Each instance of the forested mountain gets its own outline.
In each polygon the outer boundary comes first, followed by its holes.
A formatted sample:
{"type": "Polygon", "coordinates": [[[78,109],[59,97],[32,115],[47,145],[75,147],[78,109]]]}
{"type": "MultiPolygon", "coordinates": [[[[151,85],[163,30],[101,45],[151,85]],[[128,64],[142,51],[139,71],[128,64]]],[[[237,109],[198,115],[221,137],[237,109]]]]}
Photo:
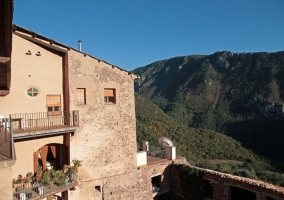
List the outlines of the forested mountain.
{"type": "Polygon", "coordinates": [[[160,136],[166,136],[175,141],[180,152],[197,165],[247,176],[253,176],[271,182],[284,185],[279,179],[284,176],[275,172],[284,172],[284,108],[283,104],[284,98],[284,52],[268,53],[235,53],[227,52],[217,52],[209,56],[200,55],[177,57],[152,63],[144,67],[137,68],[133,72],[141,77],[135,83],[135,90],[139,94],[136,98],[137,126],[138,141],[146,139],[154,142],[160,136]]]}

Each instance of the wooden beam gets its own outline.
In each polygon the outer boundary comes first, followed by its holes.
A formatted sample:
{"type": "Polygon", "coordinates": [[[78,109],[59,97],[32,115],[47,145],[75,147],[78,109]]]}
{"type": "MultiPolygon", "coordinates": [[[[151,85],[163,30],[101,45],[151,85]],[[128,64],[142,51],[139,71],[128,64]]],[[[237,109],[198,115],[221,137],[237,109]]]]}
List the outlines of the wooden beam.
{"type": "Polygon", "coordinates": [[[10,57],[4,57],[0,56],[0,63],[5,63],[9,61],[10,61],[10,57]]]}

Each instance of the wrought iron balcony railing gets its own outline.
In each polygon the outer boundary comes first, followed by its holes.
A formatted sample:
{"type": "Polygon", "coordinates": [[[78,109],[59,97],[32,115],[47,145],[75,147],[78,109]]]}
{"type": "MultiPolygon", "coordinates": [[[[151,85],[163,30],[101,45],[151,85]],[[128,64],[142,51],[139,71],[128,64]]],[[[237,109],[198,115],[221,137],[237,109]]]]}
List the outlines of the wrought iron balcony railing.
{"type": "Polygon", "coordinates": [[[8,129],[12,129],[12,130],[14,134],[19,133],[35,131],[54,129],[69,127],[75,126],[79,126],[79,111],[66,112],[60,111],[62,112],[57,112],[56,115],[52,115],[48,112],[30,113],[10,114],[10,118],[5,120],[9,120],[8,121],[7,125],[11,127],[5,127],[8,129]]]}
{"type": "Polygon", "coordinates": [[[1,118],[0,119],[0,161],[6,160],[10,160],[14,159],[12,148],[14,148],[13,145],[13,139],[11,133],[10,135],[10,131],[5,128],[6,127],[8,126],[8,123],[5,119],[1,118]]]}
{"type": "Polygon", "coordinates": [[[14,141],[13,137],[20,133],[24,133],[36,131],[44,131],[53,129],[57,129],[75,127],[79,127],[79,111],[74,111],[70,112],[57,112],[56,115],[51,115],[47,112],[34,113],[30,113],[10,114],[10,118],[0,118],[0,161],[5,160],[13,160],[15,156],[14,153],[14,147],[13,143],[14,141]]]}

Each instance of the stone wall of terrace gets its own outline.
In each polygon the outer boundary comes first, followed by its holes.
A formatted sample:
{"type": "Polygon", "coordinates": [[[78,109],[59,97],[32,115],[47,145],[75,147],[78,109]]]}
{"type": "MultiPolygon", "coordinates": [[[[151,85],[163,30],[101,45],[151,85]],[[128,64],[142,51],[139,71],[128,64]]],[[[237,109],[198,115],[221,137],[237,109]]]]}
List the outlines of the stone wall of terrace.
{"type": "MultiPolygon", "coordinates": [[[[213,200],[226,200],[231,199],[231,191],[232,187],[246,190],[255,194],[255,199],[260,200],[265,200],[269,198],[277,200],[281,200],[284,199],[284,187],[277,186],[260,181],[242,177],[236,176],[215,171],[196,167],[189,165],[185,160],[179,164],[186,164],[190,167],[204,172],[203,180],[206,180],[212,183],[213,189],[213,200]]],[[[172,173],[171,171],[172,179],[171,177],[172,185],[172,190],[175,195],[185,199],[183,194],[182,187],[176,167],[172,167],[172,173]]]]}

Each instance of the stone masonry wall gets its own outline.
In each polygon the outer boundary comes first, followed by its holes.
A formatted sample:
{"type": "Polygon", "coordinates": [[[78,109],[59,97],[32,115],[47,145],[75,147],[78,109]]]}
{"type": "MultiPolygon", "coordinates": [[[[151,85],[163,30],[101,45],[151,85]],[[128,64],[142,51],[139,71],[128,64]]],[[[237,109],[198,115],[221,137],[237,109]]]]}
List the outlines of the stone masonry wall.
{"type": "Polygon", "coordinates": [[[161,175],[161,184],[160,182],[161,191],[165,190],[170,189],[171,179],[170,170],[172,161],[167,163],[157,164],[138,169],[134,171],[129,173],[92,180],[87,180],[81,179],[80,185],[76,191],[70,191],[71,199],[79,199],[110,200],[153,200],[153,195],[151,177],[161,175]],[[95,186],[101,186],[101,192],[95,191],[95,186]]]}
{"type": "MultiPolygon", "coordinates": [[[[87,199],[92,192],[94,184],[97,184],[95,180],[104,180],[108,177],[116,177],[125,174],[121,177],[129,176],[127,180],[123,178],[126,182],[132,183],[135,178],[135,171],[137,170],[136,161],[137,144],[136,143],[136,126],[134,96],[133,75],[112,65],[71,49],[68,54],[69,58],[69,74],[70,96],[70,110],[79,110],[80,120],[80,125],[75,134],[71,139],[71,145],[70,150],[71,160],[75,158],[83,161],[83,165],[80,169],[80,178],[82,183],[72,195],[77,199],[87,199]],[[104,88],[111,88],[116,90],[116,104],[104,104],[104,88]],[[86,105],[77,105],[76,98],[76,88],[85,88],[86,92],[86,105]],[[80,193],[80,198],[76,197],[80,193]],[[86,194],[86,198],[81,197],[86,194]]],[[[118,178],[113,182],[119,182],[118,178]]]]}
{"type": "MultiPolygon", "coordinates": [[[[284,199],[284,187],[277,186],[260,181],[255,180],[232,175],[219,172],[211,170],[199,168],[192,166],[185,162],[184,163],[180,162],[179,164],[186,164],[191,167],[205,172],[203,179],[214,182],[213,191],[213,200],[226,200],[230,199],[230,187],[232,186],[244,189],[256,193],[256,200],[264,200],[268,197],[278,200],[284,199]]],[[[175,195],[183,198],[183,192],[181,188],[181,184],[178,173],[175,167],[172,167],[171,177],[172,185],[172,190],[175,195]]]]}

